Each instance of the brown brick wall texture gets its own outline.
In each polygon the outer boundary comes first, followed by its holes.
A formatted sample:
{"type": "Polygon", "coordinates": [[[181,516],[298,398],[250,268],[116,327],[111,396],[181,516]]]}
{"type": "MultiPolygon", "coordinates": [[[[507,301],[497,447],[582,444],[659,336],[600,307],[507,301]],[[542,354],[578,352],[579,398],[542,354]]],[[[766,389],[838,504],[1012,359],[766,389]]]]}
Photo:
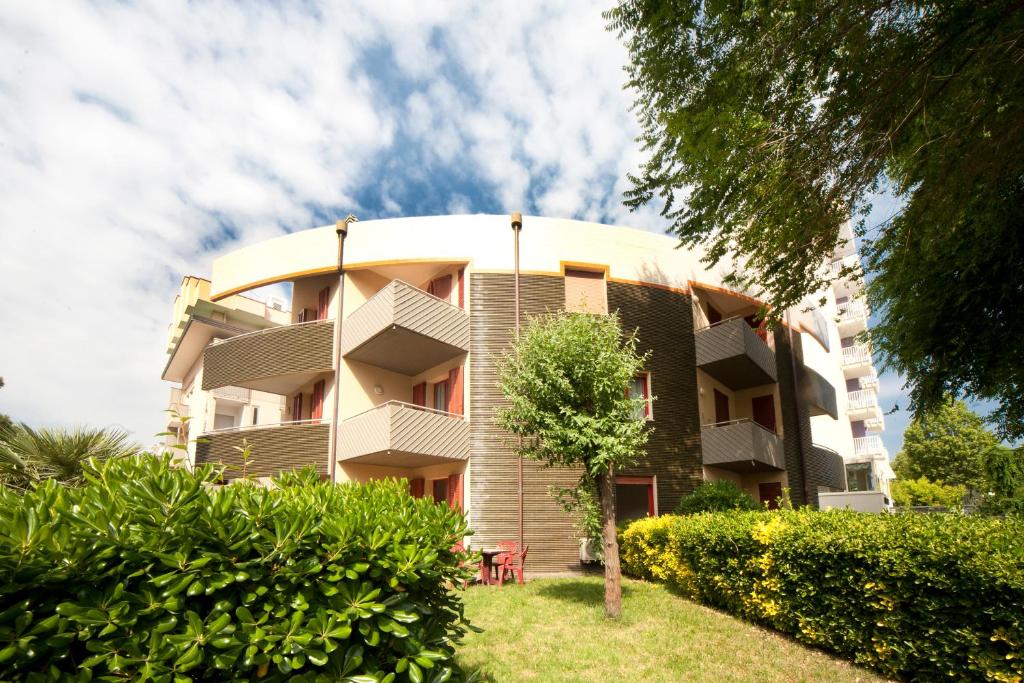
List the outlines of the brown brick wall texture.
{"type": "Polygon", "coordinates": [[[647,455],[636,466],[622,473],[657,477],[658,512],[662,514],[672,512],[682,497],[692,491],[702,481],[701,448],[696,369],[696,356],[691,297],[687,295],[656,288],[611,282],[607,284],[609,310],[619,312],[625,330],[637,329],[638,353],[652,352],[648,367],[652,381],[654,429],[647,446],[647,455]]]}
{"type": "MultiPolygon", "coordinates": [[[[618,283],[608,283],[609,310],[619,310],[626,329],[638,329],[638,350],[653,352],[649,367],[656,401],[654,405],[654,431],[648,445],[648,455],[623,474],[657,475],[659,511],[671,512],[681,497],[697,486],[702,478],[692,313],[690,297],[665,290],[618,283]]],[[[505,403],[497,384],[495,358],[508,349],[514,326],[513,276],[502,274],[473,274],[470,279],[471,295],[471,503],[471,525],[475,532],[472,543],[478,547],[491,547],[499,540],[517,538],[517,500],[516,461],[508,436],[494,425],[494,410],[505,403]]],[[[564,570],[578,565],[578,549],[572,517],[557,507],[549,492],[550,486],[575,486],[579,473],[566,468],[546,469],[528,460],[524,464],[524,537],[530,548],[529,564],[539,570],[564,570]]],[[[521,276],[521,301],[524,316],[558,310],[564,306],[564,283],[562,278],[550,276],[521,276]]]]}
{"type": "Polygon", "coordinates": [[[252,446],[250,463],[246,471],[247,476],[254,477],[276,476],[279,472],[314,465],[323,476],[327,474],[329,424],[299,424],[277,426],[203,435],[197,445],[196,456],[197,464],[224,464],[228,466],[224,476],[229,480],[242,476],[242,457],[235,447],[242,447],[243,439],[252,446]]]}
{"type": "Polygon", "coordinates": [[[260,333],[241,335],[210,346],[204,352],[202,389],[206,390],[238,384],[243,382],[299,372],[332,371],[333,331],[333,321],[318,322],[272,328],[260,333]]]}

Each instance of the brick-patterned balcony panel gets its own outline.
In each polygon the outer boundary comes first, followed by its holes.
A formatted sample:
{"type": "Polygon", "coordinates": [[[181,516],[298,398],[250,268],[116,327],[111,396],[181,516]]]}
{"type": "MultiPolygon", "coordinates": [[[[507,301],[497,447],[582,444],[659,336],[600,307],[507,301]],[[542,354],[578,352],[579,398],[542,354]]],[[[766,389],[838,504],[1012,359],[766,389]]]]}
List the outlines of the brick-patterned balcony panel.
{"type": "Polygon", "coordinates": [[[805,459],[806,478],[813,486],[823,486],[837,490],[844,490],[846,485],[844,460],[837,452],[825,447],[814,444],[805,459]]]}
{"type": "Polygon", "coordinates": [[[776,382],[777,375],[775,355],[772,350],[743,319],[735,318],[695,331],[697,367],[731,389],[739,390],[776,382]]]}
{"type": "Polygon", "coordinates": [[[251,446],[251,459],[245,474],[250,477],[261,477],[274,476],[283,471],[299,469],[312,464],[322,476],[327,474],[329,439],[329,424],[297,423],[208,433],[201,436],[196,447],[196,464],[214,463],[228,465],[225,475],[228,480],[242,477],[242,454],[234,447],[243,447],[243,440],[251,446]]]}
{"type": "Polygon", "coordinates": [[[809,404],[811,416],[828,415],[834,419],[838,419],[838,412],[836,391],[833,385],[816,371],[806,366],[801,366],[801,385],[800,390],[804,400],[809,404]]]}
{"type": "Polygon", "coordinates": [[[273,378],[288,375],[299,375],[303,380],[315,374],[332,370],[333,321],[326,320],[278,327],[233,337],[207,347],[204,353],[203,389],[208,390],[232,385],[271,391],[275,393],[287,393],[287,387],[274,387],[273,378]]]}
{"type": "Polygon", "coordinates": [[[739,420],[715,425],[709,425],[701,427],[701,436],[703,460],[704,465],[745,473],[784,470],[785,463],[781,441],[777,435],[750,420],[739,420]]]}
{"type": "Polygon", "coordinates": [[[342,355],[347,358],[411,376],[447,361],[469,350],[470,336],[470,323],[468,314],[463,310],[406,283],[395,279],[347,317],[342,326],[342,355]]]}
{"type": "Polygon", "coordinates": [[[374,465],[415,468],[455,460],[468,460],[470,453],[468,423],[461,417],[398,402],[389,402],[343,421],[341,426],[338,460],[374,465]]]}

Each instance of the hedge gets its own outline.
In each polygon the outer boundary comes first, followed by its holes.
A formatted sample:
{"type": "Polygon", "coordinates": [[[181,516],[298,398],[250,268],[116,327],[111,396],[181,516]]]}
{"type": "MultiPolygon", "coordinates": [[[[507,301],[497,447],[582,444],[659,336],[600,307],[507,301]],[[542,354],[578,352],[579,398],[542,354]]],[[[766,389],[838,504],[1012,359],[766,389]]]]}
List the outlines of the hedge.
{"type": "Polygon", "coordinates": [[[786,510],[769,512],[731,512],[651,518],[632,523],[622,535],[623,570],[638,577],[667,582],[692,599],[784,632],[807,644],[820,647],[892,677],[917,680],[966,680],[1021,681],[1024,676],[1024,521],[923,514],[874,515],[845,511],[786,510]]]}
{"type": "Polygon", "coordinates": [[[335,681],[441,681],[459,678],[453,649],[467,628],[458,594],[450,590],[472,572],[461,566],[467,558],[450,550],[467,530],[460,512],[410,497],[400,481],[337,485],[321,482],[313,471],[282,476],[271,488],[243,481],[224,487],[214,486],[220,474],[209,466],[194,473],[171,466],[169,459],[147,456],[95,465],[84,487],[69,490],[50,481],[23,495],[0,492],[0,679],[38,681],[134,680],[181,683],[192,680],[335,681]]]}

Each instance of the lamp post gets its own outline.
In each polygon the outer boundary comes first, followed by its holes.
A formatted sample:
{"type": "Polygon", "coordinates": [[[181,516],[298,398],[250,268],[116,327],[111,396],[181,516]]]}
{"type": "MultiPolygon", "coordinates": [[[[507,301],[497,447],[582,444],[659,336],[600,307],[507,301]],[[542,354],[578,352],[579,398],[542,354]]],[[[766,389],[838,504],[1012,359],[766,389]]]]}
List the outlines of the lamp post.
{"type": "Polygon", "coordinates": [[[344,265],[344,245],[350,225],[358,221],[356,215],[350,214],[344,219],[336,221],[337,249],[337,269],[339,281],[337,294],[336,313],[333,344],[334,394],[332,417],[330,428],[330,440],[328,464],[330,482],[336,482],[336,467],[340,426],[339,421],[341,397],[340,393],[341,357],[341,345],[344,302],[344,286],[345,282],[344,265]]]}
{"type": "MultiPolygon", "coordinates": [[[[522,227],[522,216],[520,212],[512,212],[511,217],[511,225],[514,235],[514,307],[516,340],[518,341],[520,329],[520,277],[519,240],[522,227]]],[[[518,435],[517,472],[518,548],[521,553],[524,546],[524,485],[522,449],[522,435],[518,435]]]]}

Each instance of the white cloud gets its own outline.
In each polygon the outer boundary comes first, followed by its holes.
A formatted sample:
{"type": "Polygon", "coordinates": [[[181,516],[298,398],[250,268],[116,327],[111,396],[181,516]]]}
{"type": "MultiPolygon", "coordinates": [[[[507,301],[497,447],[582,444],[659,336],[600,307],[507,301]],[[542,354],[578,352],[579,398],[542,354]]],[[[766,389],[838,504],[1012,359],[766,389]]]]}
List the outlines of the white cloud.
{"type": "Polygon", "coordinates": [[[158,429],[168,389],[159,379],[172,298],[183,273],[208,275],[212,258],[237,246],[322,222],[322,210],[397,215],[410,203],[404,188],[438,178],[436,168],[408,167],[395,177],[367,177],[381,155],[407,155],[465,174],[473,186],[438,199],[435,212],[481,210],[473,204],[485,195],[505,209],[610,220],[657,229],[663,224],[652,208],[632,217],[620,204],[625,176],[642,158],[633,139],[638,131],[622,86],[625,51],[599,17],[607,2],[560,7],[536,2],[470,3],[369,2],[330,6],[169,2],[146,6],[73,2],[54,4],[0,1],[0,373],[8,383],[0,393],[0,411],[34,423],[124,423],[144,442],[158,429]],[[381,77],[370,57],[390,55],[395,73],[381,77]],[[372,207],[357,203],[372,188],[372,207]]]}

